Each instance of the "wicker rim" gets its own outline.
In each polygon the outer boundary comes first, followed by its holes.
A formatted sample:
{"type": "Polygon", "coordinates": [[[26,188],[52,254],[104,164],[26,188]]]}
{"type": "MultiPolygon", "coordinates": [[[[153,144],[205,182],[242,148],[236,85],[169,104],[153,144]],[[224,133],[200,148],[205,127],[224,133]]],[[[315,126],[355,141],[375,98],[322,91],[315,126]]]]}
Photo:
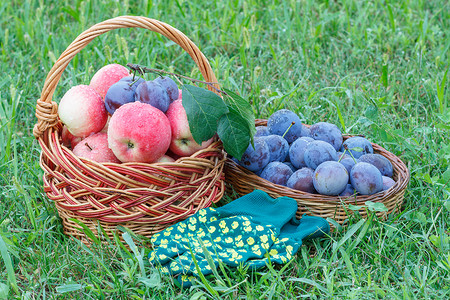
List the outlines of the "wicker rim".
{"type": "MultiPolygon", "coordinates": [[[[378,153],[386,157],[392,163],[394,172],[393,178],[395,182],[394,186],[387,190],[371,195],[363,195],[347,197],[330,196],[318,194],[313,194],[292,189],[285,186],[274,184],[258,176],[245,168],[240,166],[230,159],[227,159],[225,170],[227,184],[231,185],[236,192],[240,194],[248,193],[255,189],[261,189],[265,191],[273,197],[289,196],[298,202],[299,208],[296,216],[300,218],[303,213],[312,213],[319,216],[332,218],[341,224],[348,218],[344,206],[351,204],[356,205],[364,205],[366,201],[381,202],[385,204],[388,209],[388,213],[397,211],[403,200],[404,193],[409,181],[410,175],[408,168],[399,158],[379,145],[372,143],[374,153],[378,153]]],[[[267,120],[261,119],[256,119],[255,126],[262,126],[267,125],[267,120]]],[[[365,211],[363,207],[359,212],[365,216],[365,211]]],[[[351,137],[346,135],[344,139],[351,137]]]]}
{"type": "MultiPolygon", "coordinates": [[[[52,99],[55,90],[64,70],[77,53],[81,51],[86,46],[95,38],[114,29],[125,28],[141,28],[150,30],[163,35],[179,45],[189,54],[196,64],[205,80],[217,84],[217,80],[206,57],[190,39],[179,30],[163,22],[150,18],[138,16],[120,16],[94,25],[79,35],[67,48],[60,56],[49,72],[44,83],[40,99],[37,100],[36,115],[38,122],[34,125],[33,133],[36,138],[41,138],[49,127],[55,127],[59,123],[57,112],[58,105],[52,99]]],[[[212,92],[218,93],[213,87],[207,86],[212,92]]],[[[216,88],[219,85],[215,84],[216,88]]]]}

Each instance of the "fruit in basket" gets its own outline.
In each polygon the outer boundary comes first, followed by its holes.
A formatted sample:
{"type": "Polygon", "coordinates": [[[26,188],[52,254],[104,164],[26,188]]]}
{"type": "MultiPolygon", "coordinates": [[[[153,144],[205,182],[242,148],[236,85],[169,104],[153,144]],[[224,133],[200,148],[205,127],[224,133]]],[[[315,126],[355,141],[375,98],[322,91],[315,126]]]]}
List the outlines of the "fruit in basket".
{"type": "Polygon", "coordinates": [[[126,103],[135,102],[135,90],[127,82],[123,81],[118,81],[111,86],[106,93],[104,101],[106,110],[112,115],[115,111],[117,109],[122,105],[126,103]]]}
{"type": "Polygon", "coordinates": [[[283,136],[287,140],[289,144],[293,142],[298,138],[301,137],[302,129],[303,126],[300,119],[297,114],[287,109],[282,109],[272,113],[267,122],[267,126],[270,133],[283,136]],[[294,123],[291,127],[291,125],[294,121],[294,123]]]}
{"type": "Polygon", "coordinates": [[[166,115],[169,121],[172,135],[170,146],[170,150],[174,153],[181,156],[189,156],[196,152],[209,146],[212,142],[213,138],[210,139],[199,144],[195,141],[191,133],[185,110],[182,104],[182,100],[180,99],[171,103],[166,113],[166,115]]]}
{"type": "Polygon", "coordinates": [[[345,147],[349,148],[348,149],[355,158],[358,158],[364,154],[373,153],[373,148],[371,143],[366,138],[358,136],[354,136],[347,139],[343,142],[341,149],[341,151],[345,151],[345,147]]]}
{"type": "Polygon", "coordinates": [[[343,141],[342,133],[338,127],[334,124],[327,122],[320,122],[313,124],[310,128],[311,136],[316,140],[321,140],[330,143],[335,149],[337,152],[341,148],[343,141]]]}
{"type": "Polygon", "coordinates": [[[326,161],[337,161],[338,159],[337,153],[334,147],[330,144],[326,142],[319,140],[315,140],[306,145],[304,153],[304,159],[306,166],[310,168],[315,169],[322,163],[326,161]]]}
{"type": "Polygon", "coordinates": [[[374,165],[364,162],[358,162],[353,167],[350,173],[350,182],[357,192],[363,195],[371,195],[375,193],[380,192],[383,188],[383,182],[381,172],[374,165]]]}
{"type": "Polygon", "coordinates": [[[179,90],[177,85],[174,80],[173,80],[169,77],[165,76],[167,77],[158,77],[153,81],[159,84],[167,93],[171,102],[176,100],[179,99],[179,90]]]}
{"type": "Polygon", "coordinates": [[[384,176],[382,176],[383,184],[383,190],[387,190],[393,186],[395,185],[395,181],[390,177],[384,176]]]}
{"type": "Polygon", "coordinates": [[[64,95],[60,101],[58,108],[58,115],[63,124],[65,124],[70,133],[78,137],[86,137],[93,133],[99,132],[106,124],[108,116],[104,103],[98,92],[88,85],[78,85],[69,89],[64,95]]]}
{"type": "Polygon", "coordinates": [[[324,195],[331,195],[335,196],[343,192],[347,185],[349,180],[349,176],[347,170],[343,165],[336,161],[326,161],[322,163],[315,169],[313,177],[313,184],[317,192],[324,195]]]}
{"type": "Polygon", "coordinates": [[[347,184],[346,188],[338,195],[342,197],[347,197],[351,196],[356,195],[356,191],[352,185],[351,184],[347,184]]]}
{"type": "Polygon", "coordinates": [[[254,137],[262,136],[266,136],[270,135],[270,133],[267,126],[257,126],[256,129],[256,134],[255,132],[254,137]]]}
{"type": "Polygon", "coordinates": [[[149,104],[160,110],[164,113],[166,112],[171,102],[167,92],[161,85],[154,81],[145,81],[140,84],[136,89],[135,100],[140,102],[149,104]]]}
{"type": "Polygon", "coordinates": [[[313,176],[314,172],[315,171],[310,168],[304,167],[300,169],[299,169],[292,174],[288,180],[286,185],[290,188],[301,191],[311,193],[315,193],[316,191],[313,184],[313,176]]]}
{"type": "Polygon", "coordinates": [[[117,109],[111,118],[107,133],[109,146],[119,160],[123,162],[146,162],[150,163],[156,161],[167,152],[171,141],[171,130],[170,123],[167,116],[158,109],[146,103],[138,102],[132,102],[123,105],[117,109]]]}
{"type": "Polygon", "coordinates": [[[393,175],[393,167],[391,162],[385,157],[380,154],[375,154],[371,153],[373,154],[368,154],[362,155],[359,159],[359,161],[364,162],[370,163],[371,164],[378,168],[383,176],[392,177],[393,175]]]}
{"type": "Polygon", "coordinates": [[[108,139],[107,134],[103,132],[99,132],[85,138],[81,141],[73,148],[73,152],[75,155],[101,163],[106,162],[120,163],[108,145],[108,139]]]}
{"type": "Polygon", "coordinates": [[[63,145],[72,149],[84,138],[74,136],[74,135],[70,133],[66,125],[64,125],[62,130],[61,137],[63,145]]]}
{"type": "Polygon", "coordinates": [[[310,143],[309,139],[304,137],[300,137],[291,144],[289,150],[289,159],[293,166],[298,169],[301,168],[306,167],[306,164],[304,159],[304,155],[306,148],[306,146],[310,143]]]}
{"type": "Polygon", "coordinates": [[[268,145],[269,146],[270,158],[270,162],[278,161],[283,162],[288,154],[289,150],[289,145],[287,141],[282,136],[276,135],[268,135],[270,136],[265,136],[263,137],[268,145]]]}
{"type": "Polygon", "coordinates": [[[358,161],[356,161],[350,156],[345,154],[341,160],[338,161],[346,168],[349,175],[352,168],[356,163],[358,161]]]}
{"type": "Polygon", "coordinates": [[[239,165],[244,167],[253,172],[256,172],[261,170],[269,163],[270,159],[270,152],[269,147],[266,142],[264,138],[260,137],[256,137],[254,140],[254,148],[251,143],[250,143],[246,150],[243,154],[240,160],[238,160],[239,165]]]}
{"type": "Polygon", "coordinates": [[[125,67],[119,64],[108,64],[97,71],[92,77],[89,85],[97,91],[100,95],[103,100],[108,90],[112,85],[120,80],[120,79],[129,75],[129,70],[125,67]]]}
{"type": "Polygon", "coordinates": [[[284,185],[285,187],[288,180],[293,173],[292,169],[290,167],[283,163],[278,161],[274,161],[267,164],[267,165],[262,171],[260,177],[261,177],[275,184],[284,185]]]}

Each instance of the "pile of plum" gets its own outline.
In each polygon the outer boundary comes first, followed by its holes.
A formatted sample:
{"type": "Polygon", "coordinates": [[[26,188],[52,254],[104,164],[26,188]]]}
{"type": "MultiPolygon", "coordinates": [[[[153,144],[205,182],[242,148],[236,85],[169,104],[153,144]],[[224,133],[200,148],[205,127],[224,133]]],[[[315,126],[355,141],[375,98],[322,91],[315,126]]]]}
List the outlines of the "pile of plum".
{"type": "Polygon", "coordinates": [[[394,185],[392,164],[386,157],[374,153],[372,145],[366,138],[359,136],[350,137],[344,141],[341,131],[335,124],[324,122],[319,122],[308,127],[303,125],[298,115],[287,109],[282,109],[273,113],[269,118],[266,126],[258,126],[252,146],[251,142],[240,160],[233,158],[236,163],[270,182],[305,192],[336,196],[369,195],[388,189],[394,185]]]}

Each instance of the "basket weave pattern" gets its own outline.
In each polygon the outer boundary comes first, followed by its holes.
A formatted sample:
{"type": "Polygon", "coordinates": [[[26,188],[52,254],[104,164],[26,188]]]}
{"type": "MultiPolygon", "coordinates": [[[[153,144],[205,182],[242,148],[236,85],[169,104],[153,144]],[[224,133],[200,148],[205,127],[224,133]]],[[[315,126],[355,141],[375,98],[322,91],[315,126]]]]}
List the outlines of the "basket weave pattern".
{"type": "MultiPolygon", "coordinates": [[[[366,201],[379,202],[383,203],[389,211],[385,212],[376,212],[378,217],[385,218],[388,214],[398,212],[402,204],[406,188],[409,181],[409,171],[405,164],[396,156],[379,145],[372,143],[374,152],[384,156],[393,164],[393,178],[396,184],[388,190],[371,195],[363,195],[347,197],[330,196],[318,194],[313,194],[292,189],[285,186],[274,184],[256,175],[245,168],[240,166],[230,159],[226,160],[225,169],[227,187],[242,195],[246,194],[256,189],[260,189],[266,192],[273,197],[287,196],[296,200],[298,204],[297,218],[301,218],[303,214],[313,215],[333,219],[340,224],[343,224],[349,217],[351,211],[348,207],[349,204],[364,206],[366,201]]],[[[267,120],[256,120],[255,126],[262,126],[267,125],[267,120]]],[[[367,217],[367,211],[362,207],[359,211],[362,217],[367,217]]],[[[344,136],[344,140],[349,137],[351,136],[344,136]]]]}
{"type": "Polygon", "coordinates": [[[160,21],[143,17],[124,16],[105,21],[93,26],[78,36],[61,55],[47,76],[40,98],[37,102],[36,111],[37,121],[33,132],[42,149],[40,163],[43,170],[44,191],[49,199],[54,201],[63,223],[64,232],[88,242],[75,220],[81,221],[96,234],[99,222],[110,238],[117,225],[127,227],[136,233],[147,237],[187,217],[219,200],[225,191],[224,174],[225,156],[221,141],[216,141],[207,148],[199,151],[189,157],[183,157],[172,163],[99,163],[75,156],[72,151],[61,144],[62,125],[57,114],[58,104],[51,100],[62,73],[74,56],[96,37],[111,30],[121,28],[143,28],[162,34],[182,47],[192,58],[207,82],[218,82],[207,60],[194,43],[178,30],[160,21]]]}

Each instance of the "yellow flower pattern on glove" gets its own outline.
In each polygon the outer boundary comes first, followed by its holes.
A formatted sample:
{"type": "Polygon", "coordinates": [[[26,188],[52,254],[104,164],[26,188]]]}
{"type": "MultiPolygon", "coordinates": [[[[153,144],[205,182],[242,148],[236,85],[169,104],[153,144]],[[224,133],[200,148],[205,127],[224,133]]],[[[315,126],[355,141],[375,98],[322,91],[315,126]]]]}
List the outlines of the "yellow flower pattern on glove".
{"type": "Polygon", "coordinates": [[[236,221],[234,221],[231,225],[232,229],[236,229],[239,225],[240,224],[236,221]]]}

